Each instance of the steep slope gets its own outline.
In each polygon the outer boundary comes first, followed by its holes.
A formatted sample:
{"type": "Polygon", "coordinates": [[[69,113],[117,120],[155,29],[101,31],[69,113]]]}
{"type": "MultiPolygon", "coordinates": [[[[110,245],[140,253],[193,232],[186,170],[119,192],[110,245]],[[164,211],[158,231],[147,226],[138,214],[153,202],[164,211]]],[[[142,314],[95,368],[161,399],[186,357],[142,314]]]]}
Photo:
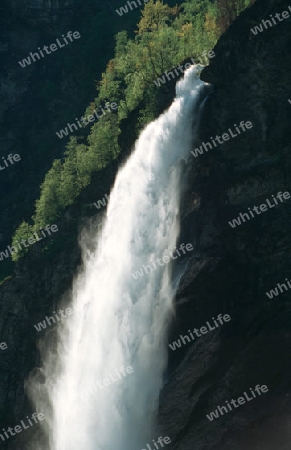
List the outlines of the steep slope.
{"type": "Polygon", "coordinates": [[[291,209],[290,199],[276,205],[272,199],[278,192],[291,191],[289,172],[291,168],[290,124],[291,106],[288,101],[291,89],[290,74],[291,62],[290,45],[291,41],[290,18],[255,35],[249,30],[261,22],[288,9],[288,2],[259,0],[242,14],[221,38],[214,50],[217,56],[202,73],[202,79],[212,84],[213,89],[206,102],[200,128],[200,141],[195,149],[217,135],[221,136],[243,120],[252,122],[253,128],[236,136],[196,157],[192,156],[191,191],[186,199],[181,241],[194,241],[197,254],[182,281],[177,298],[177,315],[169,339],[170,343],[194,328],[199,328],[220,313],[231,315],[230,322],[173,351],[169,348],[171,374],[162,394],[160,416],[163,429],[173,440],[173,448],[186,450],[239,449],[286,450],[290,448],[291,433],[289,427],[291,408],[290,400],[291,390],[290,376],[291,324],[290,291],[288,285],[279,287],[277,296],[270,298],[265,293],[290,279],[291,267],[289,258],[291,245],[290,231],[291,209]],[[247,392],[258,384],[267,385],[270,392],[222,415],[210,422],[205,415],[247,392]],[[267,198],[272,206],[252,218],[248,209],[266,203],[267,198]],[[246,212],[250,214],[233,229],[228,222],[246,212]]]}
{"type": "Polygon", "coordinates": [[[20,155],[21,159],[18,163],[1,171],[0,178],[1,197],[0,242],[1,250],[8,245],[15,230],[23,219],[28,219],[34,211],[34,204],[39,195],[39,187],[54,158],[62,158],[68,138],[59,139],[55,133],[68,123],[72,123],[76,117],[83,115],[88,104],[96,95],[96,88],[94,80],[100,79],[108,60],[112,57],[115,43],[114,35],[125,27],[132,33],[139,11],[135,11],[115,21],[117,15],[113,6],[120,4],[120,0],[108,2],[93,0],[60,0],[54,1],[40,0],[14,0],[0,3],[0,22],[1,26],[0,47],[1,80],[0,91],[1,104],[0,109],[1,156],[6,157],[10,153],[20,155]],[[80,37],[65,48],[61,48],[39,60],[35,57],[36,61],[23,68],[18,62],[47,45],[54,43],[70,30],[79,31],[80,37]]]}

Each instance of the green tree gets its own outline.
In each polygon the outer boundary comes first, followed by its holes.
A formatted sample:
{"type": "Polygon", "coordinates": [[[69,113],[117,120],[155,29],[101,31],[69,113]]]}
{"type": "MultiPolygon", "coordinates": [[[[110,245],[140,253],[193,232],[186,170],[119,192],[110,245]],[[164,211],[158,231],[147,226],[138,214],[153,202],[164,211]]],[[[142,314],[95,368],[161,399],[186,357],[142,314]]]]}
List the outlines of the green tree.
{"type": "Polygon", "coordinates": [[[120,131],[117,124],[118,119],[113,113],[109,113],[109,115],[101,118],[100,123],[98,123],[93,127],[90,135],[88,139],[90,145],[89,148],[88,156],[91,162],[92,172],[97,171],[106,166],[111,160],[116,158],[120,150],[118,144],[118,136],[120,131]]]}
{"type": "MultiPolygon", "coordinates": [[[[15,252],[12,253],[12,259],[13,261],[17,261],[18,259],[26,254],[28,250],[25,246],[21,244],[21,240],[25,238],[26,242],[29,237],[33,237],[33,235],[34,231],[32,226],[27,223],[27,222],[23,221],[19,226],[15,232],[12,241],[12,246],[14,246],[18,251],[17,253],[15,252]],[[19,243],[22,249],[23,250],[20,250],[17,244],[19,243]]],[[[27,246],[27,241],[26,243],[27,246]]]]}
{"type": "Polygon", "coordinates": [[[167,5],[163,4],[163,0],[157,0],[154,4],[154,0],[151,0],[147,3],[142,11],[142,17],[138,25],[138,29],[137,33],[141,34],[145,32],[153,31],[157,30],[167,24],[171,23],[173,17],[179,13],[179,6],[172,8],[167,5]]]}
{"type": "Polygon", "coordinates": [[[60,195],[61,178],[61,174],[63,170],[63,167],[60,160],[54,160],[52,167],[48,172],[40,188],[40,198],[36,202],[36,206],[34,218],[36,229],[40,228],[48,224],[52,221],[59,216],[61,210],[62,204],[60,200],[61,194],[60,195]]]}

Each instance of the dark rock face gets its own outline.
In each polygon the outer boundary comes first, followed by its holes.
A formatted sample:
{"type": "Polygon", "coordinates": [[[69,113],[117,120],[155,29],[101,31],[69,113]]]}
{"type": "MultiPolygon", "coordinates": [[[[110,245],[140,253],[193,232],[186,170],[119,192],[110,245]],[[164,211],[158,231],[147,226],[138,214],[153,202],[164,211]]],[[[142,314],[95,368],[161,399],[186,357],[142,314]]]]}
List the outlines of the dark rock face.
{"type": "Polygon", "coordinates": [[[214,86],[206,102],[200,125],[198,146],[216,136],[225,133],[243,120],[252,122],[252,128],[192,159],[191,186],[186,215],[183,221],[181,242],[194,242],[198,256],[193,258],[181,283],[176,302],[176,319],[169,338],[170,342],[205,324],[220,313],[231,315],[231,321],[173,351],[169,349],[169,364],[171,375],[161,394],[160,421],[163,432],[172,438],[172,448],[187,450],[237,449],[242,450],[286,450],[290,448],[291,433],[289,427],[291,387],[290,377],[291,325],[290,289],[282,286],[278,296],[271,299],[265,293],[290,279],[291,267],[289,256],[291,245],[290,231],[291,211],[291,198],[251,218],[232,229],[228,222],[253,208],[269,201],[280,192],[291,191],[290,177],[291,161],[290,128],[291,106],[288,102],[291,90],[290,74],[291,62],[291,18],[255,35],[249,30],[262,21],[288,9],[288,1],[258,1],[241,15],[221,38],[214,50],[216,56],[202,73],[201,78],[214,86]],[[268,392],[226,413],[211,421],[205,416],[217,408],[253,389],[257,384],[269,386],[268,392]]]}
{"type": "Polygon", "coordinates": [[[0,0],[0,23],[2,32],[0,38],[0,60],[1,72],[0,95],[0,157],[6,157],[10,153],[20,155],[21,161],[9,168],[0,172],[0,189],[4,194],[0,199],[1,216],[0,221],[0,247],[5,248],[11,241],[11,237],[23,219],[28,220],[33,213],[35,200],[39,197],[39,188],[54,159],[63,157],[64,151],[69,138],[59,139],[55,133],[84,113],[85,108],[96,95],[96,88],[93,81],[105,70],[107,60],[113,56],[114,40],[114,27],[106,27],[106,22],[111,24],[116,15],[113,7],[120,1],[82,0],[0,0]],[[37,53],[39,48],[53,44],[70,30],[80,32],[80,39],[75,40],[64,48],[60,48],[52,54],[46,54],[40,60],[34,55],[35,61],[23,68],[18,62],[29,57],[30,53],[37,53]],[[107,54],[105,54],[102,39],[107,40],[107,54]],[[21,198],[17,205],[13,198],[21,198]]]}

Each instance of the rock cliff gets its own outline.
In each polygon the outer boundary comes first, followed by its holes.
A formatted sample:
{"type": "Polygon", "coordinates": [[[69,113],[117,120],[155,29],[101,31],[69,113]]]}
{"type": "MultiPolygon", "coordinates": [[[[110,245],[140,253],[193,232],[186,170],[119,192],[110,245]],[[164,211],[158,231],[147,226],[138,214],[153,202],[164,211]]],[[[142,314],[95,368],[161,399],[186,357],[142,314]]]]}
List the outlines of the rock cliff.
{"type": "Polygon", "coordinates": [[[160,419],[163,431],[172,437],[172,449],[191,450],[233,449],[246,450],[286,450],[290,448],[291,433],[289,427],[291,408],[290,358],[291,342],[291,299],[289,287],[282,286],[272,300],[265,293],[290,279],[291,267],[289,258],[291,242],[290,234],[291,202],[287,200],[249,219],[245,216],[240,225],[233,228],[227,222],[274,197],[278,192],[291,191],[290,175],[291,161],[290,128],[291,106],[287,101],[291,91],[290,72],[291,64],[290,41],[290,18],[255,35],[249,29],[276,14],[288,9],[288,2],[258,0],[251,8],[245,10],[221,38],[214,49],[216,56],[200,77],[214,87],[206,100],[199,131],[199,139],[195,149],[243,121],[252,121],[253,128],[230,139],[192,159],[190,178],[192,184],[183,221],[181,241],[194,243],[198,256],[192,259],[180,286],[176,303],[176,318],[169,338],[170,342],[205,324],[220,313],[231,315],[230,322],[173,351],[169,347],[169,365],[171,374],[161,396],[160,419]],[[205,415],[254,388],[258,384],[267,385],[269,389],[267,393],[210,421],[205,415]]]}
{"type": "MultiPolygon", "coordinates": [[[[69,138],[59,139],[55,133],[85,112],[86,107],[96,95],[96,87],[93,80],[100,78],[108,60],[113,56],[114,42],[114,35],[124,23],[112,23],[115,16],[114,6],[119,0],[110,1],[88,0],[84,4],[83,0],[2,0],[0,6],[0,23],[2,32],[0,38],[0,64],[1,68],[0,85],[0,156],[6,157],[10,153],[20,155],[21,161],[5,171],[1,171],[0,188],[6,195],[2,195],[0,199],[1,216],[0,221],[0,249],[5,248],[11,241],[11,237],[23,219],[28,220],[33,213],[35,200],[39,197],[39,187],[55,158],[62,158],[69,138]],[[81,38],[71,43],[65,50],[61,48],[39,60],[35,57],[36,61],[24,67],[18,63],[45,46],[55,43],[57,38],[62,39],[62,34],[66,35],[68,31],[80,31],[81,38]],[[21,198],[22,202],[14,203],[13,198],[21,198]],[[104,53],[104,41],[107,42],[107,54],[104,53]]],[[[3,271],[0,267],[0,278],[3,271]]]]}

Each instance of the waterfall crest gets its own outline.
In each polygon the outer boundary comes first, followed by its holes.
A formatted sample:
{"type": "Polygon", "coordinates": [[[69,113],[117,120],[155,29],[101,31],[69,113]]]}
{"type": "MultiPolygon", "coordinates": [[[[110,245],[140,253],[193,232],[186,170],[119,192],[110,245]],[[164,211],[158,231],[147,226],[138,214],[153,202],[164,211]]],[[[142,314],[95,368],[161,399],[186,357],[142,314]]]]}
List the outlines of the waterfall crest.
{"type": "Polygon", "coordinates": [[[159,393],[163,384],[163,376],[167,362],[166,332],[172,314],[174,291],[172,284],[172,263],[162,265],[156,264],[156,268],[134,280],[132,274],[168,254],[174,250],[179,234],[179,211],[182,171],[181,160],[187,161],[199,119],[199,107],[205,84],[197,77],[202,67],[194,66],[185,72],[184,78],[177,83],[175,99],[169,109],[144,129],[135,145],[135,149],[124,166],[120,169],[110,196],[106,217],[101,234],[93,238],[94,250],[83,249],[83,268],[73,283],[71,302],[73,313],[58,329],[58,342],[55,354],[47,353],[41,371],[44,377],[43,383],[34,378],[30,379],[28,389],[38,412],[44,413],[47,439],[46,443],[32,443],[30,448],[48,450],[140,450],[157,437],[156,420],[159,393]],[[125,375],[120,371],[129,367],[133,369],[125,375]]]}

